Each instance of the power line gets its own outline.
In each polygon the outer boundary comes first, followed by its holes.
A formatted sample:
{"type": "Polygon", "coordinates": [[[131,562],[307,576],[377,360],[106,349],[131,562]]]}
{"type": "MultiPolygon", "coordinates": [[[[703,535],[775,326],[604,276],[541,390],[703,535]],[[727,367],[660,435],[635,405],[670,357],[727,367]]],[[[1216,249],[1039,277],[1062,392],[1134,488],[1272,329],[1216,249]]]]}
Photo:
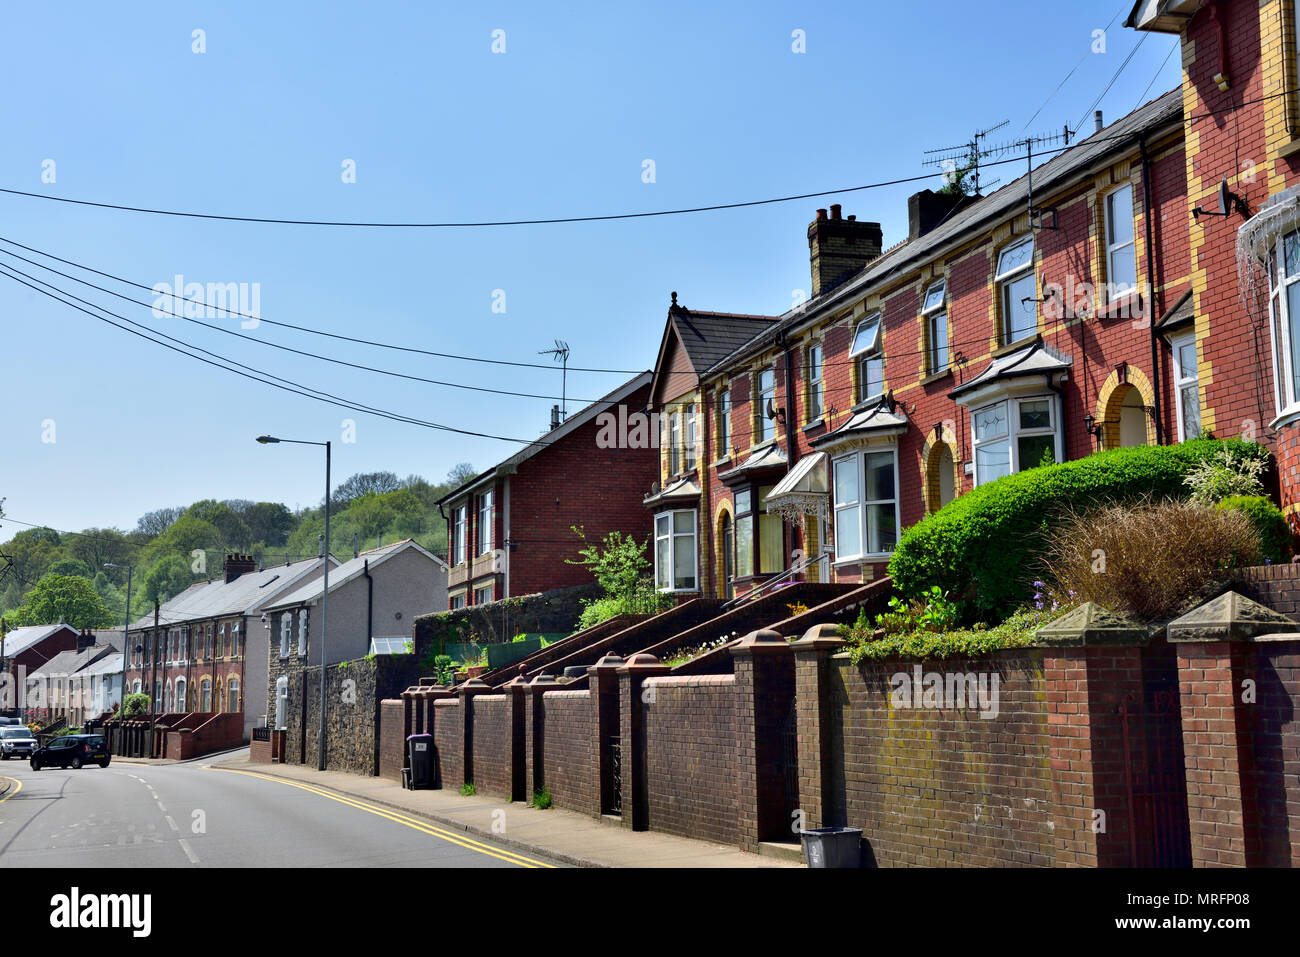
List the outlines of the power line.
{"type": "MultiPolygon", "coordinates": [[[[312,328],[274,320],[209,304],[203,301],[173,294],[170,298],[211,308],[232,317],[254,320],[258,322],[357,344],[361,344],[441,358],[498,365],[553,370],[553,365],[537,363],[502,360],[439,352],[346,336],[312,328]]],[[[1,241],[58,262],[153,293],[154,287],[147,285],[67,259],[1,236],[1,241]]],[[[645,370],[627,370],[585,367],[572,367],[570,371],[634,375],[645,370]]]]}
{"type": "MultiPolygon", "coordinates": [[[[562,397],[505,390],[432,379],[350,362],[329,356],[320,355],[244,334],[199,320],[168,309],[167,315],[267,347],[278,349],[306,357],[378,374],[452,388],[510,396],[560,401],[562,397]]],[[[0,248],[0,254],[12,257],[47,271],[140,306],[153,309],[149,304],[11,252],[0,248]]],[[[574,399],[588,405],[596,399],[574,399]]],[[[12,266],[21,275],[34,278],[12,266]]],[[[1,236],[0,241],[10,242],[1,236]]]]}
{"type": "Polygon", "coordinates": [[[63,295],[158,336],[220,360],[214,361],[164,342],[105,318],[21,279],[11,273],[11,266],[0,266],[0,274],[39,293],[107,324],[170,350],[215,367],[272,387],[354,411],[365,412],[391,420],[472,437],[496,439],[525,445],[550,444],[538,439],[525,439],[503,436],[451,427],[369,406],[302,385],[244,364],[167,335],[41,280],[35,282],[56,290],[63,295]]]}
{"type": "MultiPolygon", "coordinates": [[[[1089,48],[1075,65],[1070,70],[1063,79],[1023,126],[1020,132],[1024,132],[1062,88],[1092,53],[1090,43],[1089,48]]],[[[1123,14],[1127,6],[1118,11],[1104,29],[1103,34],[1107,33],[1119,17],[1123,14]]]]}
{"type": "Polygon", "coordinates": [[[1082,128],[1089,115],[1093,113],[1130,62],[1145,41],[1149,34],[1143,33],[1135,45],[1122,62],[1102,91],[1085,112],[1073,130],[1077,133],[1082,128]]]}
{"type": "Polygon", "coordinates": [[[1140,107],[1144,101],[1147,94],[1158,78],[1174,53],[1180,50],[1180,44],[1176,43],[1171,47],[1169,52],[1144,90],[1137,100],[1134,109],[1140,107]]]}

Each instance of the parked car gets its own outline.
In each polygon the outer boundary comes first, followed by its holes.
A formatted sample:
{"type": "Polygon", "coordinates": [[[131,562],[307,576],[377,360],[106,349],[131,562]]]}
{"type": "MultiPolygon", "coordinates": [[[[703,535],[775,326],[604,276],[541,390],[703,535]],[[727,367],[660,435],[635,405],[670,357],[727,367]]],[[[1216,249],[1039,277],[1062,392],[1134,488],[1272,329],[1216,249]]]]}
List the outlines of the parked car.
{"type": "Polygon", "coordinates": [[[107,768],[110,762],[110,756],[103,736],[96,734],[77,734],[57,737],[33,753],[29,763],[34,771],[44,767],[50,766],[69,767],[77,770],[87,763],[96,763],[102,768],[107,768]]]}
{"type": "Polygon", "coordinates": [[[36,752],[39,746],[37,741],[32,733],[27,727],[19,725],[0,727],[0,759],[7,761],[12,757],[29,757],[36,752]]]}
{"type": "Polygon", "coordinates": [[[21,719],[17,717],[0,716],[0,727],[21,725],[22,723],[21,719]]]}

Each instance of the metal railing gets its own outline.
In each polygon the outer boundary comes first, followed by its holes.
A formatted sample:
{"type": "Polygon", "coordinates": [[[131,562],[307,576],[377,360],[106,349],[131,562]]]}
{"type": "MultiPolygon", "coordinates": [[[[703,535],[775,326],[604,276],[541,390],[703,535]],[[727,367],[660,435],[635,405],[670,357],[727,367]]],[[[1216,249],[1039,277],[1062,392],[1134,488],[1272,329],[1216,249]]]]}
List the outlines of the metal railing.
{"type": "Polygon", "coordinates": [[[793,583],[793,576],[797,575],[814,565],[819,565],[829,557],[826,555],[808,556],[796,562],[784,571],[773,576],[757,587],[730,599],[721,606],[722,611],[728,610],[746,602],[758,599],[779,585],[793,583]]]}

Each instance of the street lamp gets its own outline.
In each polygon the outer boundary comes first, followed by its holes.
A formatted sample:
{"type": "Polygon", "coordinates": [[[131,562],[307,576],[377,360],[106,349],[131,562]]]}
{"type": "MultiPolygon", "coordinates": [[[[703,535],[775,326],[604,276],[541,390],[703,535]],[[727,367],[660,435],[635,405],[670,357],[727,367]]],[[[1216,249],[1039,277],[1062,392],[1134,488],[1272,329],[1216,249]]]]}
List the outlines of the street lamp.
{"type": "Polygon", "coordinates": [[[126,675],[129,645],[129,631],[131,610],[130,606],[133,566],[123,566],[113,563],[104,563],[105,568],[116,568],[126,567],[128,575],[123,645],[122,651],[123,657],[119,701],[119,721],[124,721],[125,717],[126,675]]]}
{"type": "Polygon", "coordinates": [[[318,770],[325,771],[326,652],[326,634],[330,545],[330,471],[331,443],[302,440],[284,439],[267,435],[261,435],[256,438],[257,443],[266,444],[290,443],[323,446],[325,450],[325,525],[324,570],[321,615],[321,626],[319,639],[320,653],[320,707],[318,737],[318,770]]]}

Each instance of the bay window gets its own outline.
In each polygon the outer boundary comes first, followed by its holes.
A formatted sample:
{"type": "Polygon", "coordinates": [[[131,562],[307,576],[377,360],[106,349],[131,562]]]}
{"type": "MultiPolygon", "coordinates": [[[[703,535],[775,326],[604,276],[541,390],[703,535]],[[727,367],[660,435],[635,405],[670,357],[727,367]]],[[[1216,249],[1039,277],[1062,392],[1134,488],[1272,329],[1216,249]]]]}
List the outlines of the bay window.
{"type": "Polygon", "coordinates": [[[1131,185],[1125,185],[1107,195],[1105,199],[1108,299],[1113,301],[1137,288],[1137,270],[1135,252],[1135,236],[1133,206],[1133,190],[1131,185]]]}
{"type": "Polygon", "coordinates": [[[1009,398],[975,410],[971,416],[975,454],[975,484],[979,485],[1013,473],[1038,466],[1048,459],[1052,462],[1060,462],[1055,417],[1055,397],[1040,396],[1027,398],[1009,398]]]}
{"type": "Polygon", "coordinates": [[[1300,411],[1300,328],[1300,260],[1300,232],[1291,232],[1279,238],[1270,254],[1269,271],[1271,292],[1270,297],[1270,311],[1273,342],[1273,360],[1276,402],[1279,416],[1300,411]]]}
{"type": "Polygon", "coordinates": [[[693,509],[659,513],[655,519],[655,548],[656,585],[659,591],[694,591],[697,586],[696,513],[693,509]]]}
{"type": "Polygon", "coordinates": [[[883,557],[892,552],[897,541],[900,522],[897,491],[897,455],[893,448],[852,453],[833,460],[835,556],[837,562],[883,557]]]}
{"type": "Polygon", "coordinates": [[[1034,241],[1032,237],[1003,250],[999,257],[995,281],[1000,291],[1002,328],[1000,333],[1002,345],[1009,344],[1036,334],[1038,305],[1036,279],[1033,267],[1034,251],[1034,241]]]}
{"type": "Polygon", "coordinates": [[[927,374],[937,374],[947,370],[949,362],[948,324],[945,306],[946,282],[943,278],[934,282],[928,287],[922,306],[922,313],[927,343],[927,374]]]}
{"type": "MultiPolygon", "coordinates": [[[[881,394],[884,390],[884,379],[883,374],[884,358],[881,346],[881,318],[879,313],[875,313],[859,322],[856,328],[850,350],[850,358],[857,362],[858,378],[858,401],[864,401],[871,397],[881,394]]],[[[944,324],[944,350],[946,363],[946,318],[944,324]]]]}
{"type": "Polygon", "coordinates": [[[1195,334],[1189,333],[1172,341],[1171,345],[1174,359],[1174,374],[1178,435],[1180,441],[1200,437],[1201,430],[1199,388],[1195,334]]]}

